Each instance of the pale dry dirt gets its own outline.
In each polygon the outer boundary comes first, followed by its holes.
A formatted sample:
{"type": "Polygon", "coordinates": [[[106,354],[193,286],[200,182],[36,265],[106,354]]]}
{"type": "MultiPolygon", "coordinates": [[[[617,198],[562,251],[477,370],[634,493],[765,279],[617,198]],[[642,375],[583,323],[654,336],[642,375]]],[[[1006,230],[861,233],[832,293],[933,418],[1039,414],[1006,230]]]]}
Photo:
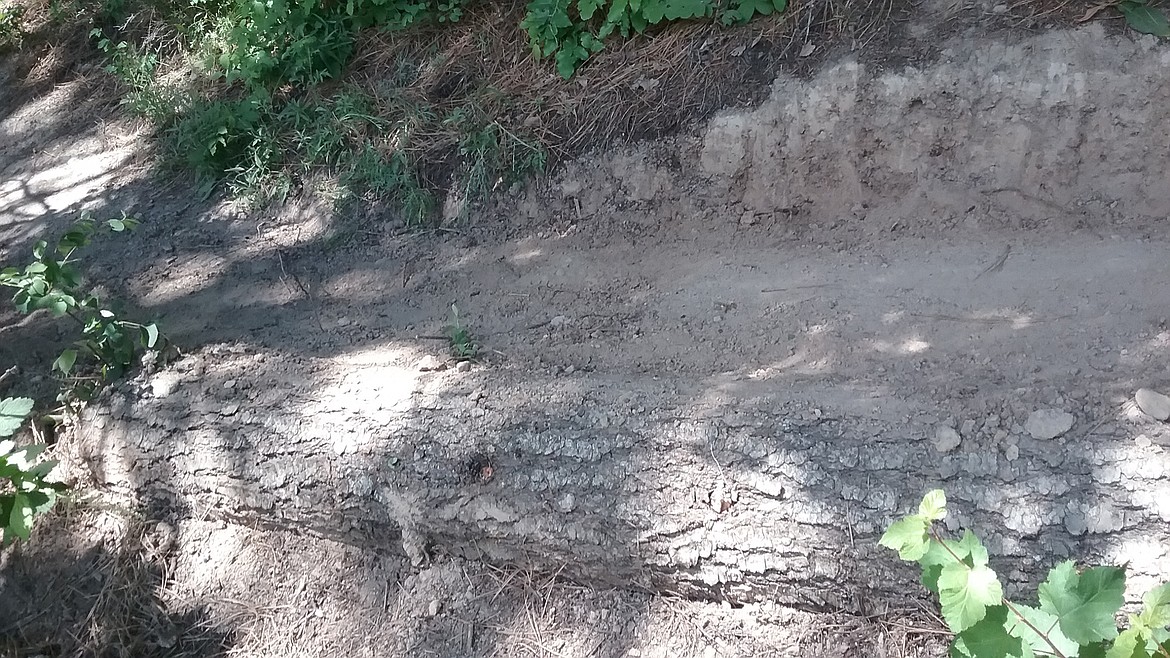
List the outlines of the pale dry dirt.
{"type": "MultiPolygon", "coordinates": [[[[970,526],[987,539],[1010,586],[1031,584],[1058,558],[1130,563],[1132,599],[1170,574],[1170,427],[1138,411],[1132,396],[1141,386],[1170,393],[1170,274],[1166,221],[1170,208],[1170,50],[1149,37],[1115,36],[1094,24],[1079,30],[949,41],[933,61],[888,69],[842,54],[806,80],[779,76],[767,102],[727,112],[676,138],[616,148],[568,163],[549,178],[505,195],[465,224],[407,233],[379,212],[339,217],[309,200],[256,215],[159,191],[126,169],[142,153],[129,123],[38,143],[33,118],[66,111],[51,95],[4,119],[0,163],[0,230],[8,263],[82,207],[128,208],[147,220],[130,240],[105,240],[94,253],[96,280],[161,323],[185,353],[177,362],[109,390],[57,449],[70,475],[96,493],[53,517],[29,544],[4,554],[3,634],[26,655],[69,654],[86,641],[111,655],[646,656],[942,656],[928,608],[916,605],[915,579],[873,546],[888,521],[910,510],[925,490],[941,485],[952,500],[951,530],[970,526]],[[453,303],[482,348],[479,360],[456,368],[441,337],[453,303]],[[1037,421],[1072,416],[1051,433],[1037,421]]],[[[3,328],[0,356],[35,372],[54,352],[34,339],[54,329],[38,318],[3,328]]]]}

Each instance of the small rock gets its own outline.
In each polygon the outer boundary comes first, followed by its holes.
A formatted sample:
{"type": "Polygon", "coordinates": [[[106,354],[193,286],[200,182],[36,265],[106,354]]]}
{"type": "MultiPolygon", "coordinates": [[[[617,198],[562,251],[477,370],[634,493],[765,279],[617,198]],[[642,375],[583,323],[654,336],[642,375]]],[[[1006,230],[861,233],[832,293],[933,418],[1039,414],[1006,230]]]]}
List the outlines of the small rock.
{"type": "Polygon", "coordinates": [[[573,511],[575,507],[575,496],[571,493],[567,493],[557,501],[558,509],[563,513],[569,513],[573,511]]]}
{"type": "Polygon", "coordinates": [[[1160,421],[1165,421],[1170,419],[1170,397],[1150,389],[1142,388],[1135,392],[1135,400],[1140,410],[1144,413],[1160,421]]]}
{"type": "Polygon", "coordinates": [[[995,14],[1006,14],[1009,10],[1008,5],[1004,4],[998,4],[992,7],[992,12],[995,14]]]}
{"type": "Polygon", "coordinates": [[[221,414],[224,416],[232,416],[236,414],[239,410],[239,404],[235,403],[230,403],[221,409],[221,414]]]}
{"type": "Polygon", "coordinates": [[[749,211],[743,214],[740,220],[740,224],[747,226],[754,225],[756,222],[756,216],[755,212],[749,211]]]}
{"type": "Polygon", "coordinates": [[[943,453],[950,452],[959,446],[961,442],[961,438],[958,432],[952,427],[944,425],[940,425],[936,429],[934,438],[932,442],[936,450],[943,453]]]}
{"type": "Polygon", "coordinates": [[[574,197],[578,196],[585,186],[581,180],[573,179],[566,179],[560,184],[562,195],[565,197],[574,197]]]}
{"type": "Polygon", "coordinates": [[[1007,447],[1005,451],[1005,456],[1008,461],[1014,461],[1019,458],[1019,449],[1017,445],[1012,444],[1007,447]]]}
{"type": "Polygon", "coordinates": [[[431,601],[428,607],[428,616],[433,617],[437,616],[441,612],[442,606],[441,602],[436,599],[431,601]]]}
{"type": "Polygon", "coordinates": [[[228,390],[234,389],[237,383],[236,379],[230,379],[224,382],[223,387],[228,390]]]}
{"type": "Polygon", "coordinates": [[[1152,441],[1146,434],[1141,434],[1136,437],[1134,441],[1137,446],[1141,448],[1146,448],[1152,446],[1152,441]]]}
{"type": "Polygon", "coordinates": [[[703,658],[717,658],[718,653],[715,647],[711,646],[707,646],[703,652],[703,658]]]}
{"type": "Polygon", "coordinates": [[[419,360],[416,365],[416,369],[421,372],[436,371],[440,371],[446,369],[446,364],[434,356],[432,355],[426,355],[419,360]]]}
{"type": "Polygon", "coordinates": [[[569,375],[573,374],[576,370],[575,366],[571,365],[568,365],[564,370],[564,374],[569,375]]]}
{"type": "Polygon", "coordinates": [[[455,370],[459,372],[467,372],[471,370],[471,363],[468,361],[461,361],[456,364],[455,370]]]}
{"type": "Polygon", "coordinates": [[[154,397],[159,398],[167,397],[177,389],[179,382],[179,377],[173,374],[164,372],[157,375],[150,381],[151,390],[154,397]]]}
{"type": "Polygon", "coordinates": [[[1070,430],[1075,421],[1074,416],[1067,412],[1055,409],[1040,409],[1032,412],[1028,417],[1024,426],[1025,431],[1035,439],[1047,440],[1058,437],[1070,430]]]}
{"type": "Polygon", "coordinates": [[[962,425],[960,432],[961,436],[969,438],[974,438],[976,423],[973,419],[967,419],[962,425]]]}
{"type": "Polygon", "coordinates": [[[549,320],[549,325],[551,329],[558,330],[563,329],[568,323],[568,318],[563,315],[558,315],[549,320]]]}

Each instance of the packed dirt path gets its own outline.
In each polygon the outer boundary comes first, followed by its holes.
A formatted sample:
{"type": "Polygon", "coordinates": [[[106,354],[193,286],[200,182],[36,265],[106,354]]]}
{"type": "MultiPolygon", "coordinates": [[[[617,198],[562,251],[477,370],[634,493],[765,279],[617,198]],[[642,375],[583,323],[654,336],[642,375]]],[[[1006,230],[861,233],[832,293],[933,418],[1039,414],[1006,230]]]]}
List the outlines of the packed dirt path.
{"type": "MultiPolygon", "coordinates": [[[[943,487],[952,501],[951,529],[970,527],[985,538],[1010,586],[1030,585],[1060,558],[1130,564],[1132,598],[1170,575],[1170,431],[1132,401],[1142,386],[1170,393],[1170,263],[1165,220],[1170,210],[1169,51],[1150,38],[1115,37],[1095,27],[1020,39],[955,43],[931,63],[889,72],[847,57],[808,80],[780,78],[766,104],[721,115],[689,136],[624,147],[568,164],[546,181],[512,192],[465,224],[420,234],[401,231],[374,215],[336,219],[310,201],[254,217],[221,206],[196,213],[181,202],[125,193],[146,222],[132,241],[103,244],[99,271],[114,293],[157,315],[186,356],[107,392],[60,447],[71,475],[115,499],[143,504],[144,519],[116,524],[82,508],[97,538],[136,528],[129,552],[167,574],[150,647],[203,655],[225,644],[247,655],[478,655],[942,655],[901,620],[921,617],[916,578],[875,546],[882,529],[932,488],[943,487]],[[477,360],[457,365],[443,336],[453,306],[480,348],[477,360]]],[[[0,163],[8,196],[0,200],[0,229],[16,240],[35,233],[20,167],[0,163]]],[[[79,551],[47,540],[10,559],[13,580],[79,551]]],[[[40,179],[39,198],[51,198],[61,179],[40,179]]]]}

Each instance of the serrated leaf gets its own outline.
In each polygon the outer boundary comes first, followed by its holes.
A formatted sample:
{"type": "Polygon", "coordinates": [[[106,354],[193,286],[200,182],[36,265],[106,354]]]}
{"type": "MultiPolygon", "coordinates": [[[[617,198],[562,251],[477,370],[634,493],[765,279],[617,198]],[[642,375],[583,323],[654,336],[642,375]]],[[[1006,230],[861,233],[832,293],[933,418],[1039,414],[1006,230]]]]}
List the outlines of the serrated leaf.
{"type": "Polygon", "coordinates": [[[578,11],[582,19],[587,21],[591,19],[595,12],[604,4],[604,0],[578,0],[577,5],[578,11]]]}
{"type": "Polygon", "coordinates": [[[964,561],[972,566],[980,566],[988,564],[989,560],[989,556],[988,552],[976,535],[969,530],[966,530],[960,540],[953,549],[964,561]]]}
{"type": "Polygon", "coordinates": [[[1002,604],[1003,591],[995,572],[984,564],[970,567],[963,563],[953,563],[943,567],[938,579],[939,597],[943,616],[953,632],[960,633],[984,619],[988,608],[1002,604]]]}
{"type": "Polygon", "coordinates": [[[898,552],[901,559],[905,561],[919,561],[927,552],[930,542],[928,531],[929,525],[927,521],[916,515],[907,517],[892,524],[879,541],[880,545],[898,552]]]}
{"type": "Polygon", "coordinates": [[[1143,597],[1143,609],[1137,617],[1137,622],[1146,628],[1153,629],[1160,629],[1170,626],[1170,582],[1148,591],[1143,597]]]}
{"type": "Polygon", "coordinates": [[[1146,640],[1137,629],[1130,629],[1121,633],[1118,637],[1105,653],[1105,658],[1150,658],[1150,654],[1146,648],[1146,640]]]}
{"type": "Polygon", "coordinates": [[[1046,655],[1053,655],[1053,645],[1064,657],[1077,655],[1079,645],[1068,638],[1060,628],[1056,617],[1044,611],[1024,605],[1017,605],[1013,609],[1024,617],[1024,622],[1013,613],[1008,616],[1006,631],[1010,634],[1019,638],[1036,652],[1046,655]]]}
{"type": "Polygon", "coordinates": [[[969,549],[959,546],[957,542],[943,540],[945,545],[932,538],[926,552],[918,561],[922,569],[921,583],[932,592],[938,594],[938,579],[945,565],[966,559],[969,555],[969,549]]]}
{"type": "Polygon", "coordinates": [[[1128,25],[1137,32],[1163,37],[1170,36],[1170,22],[1161,10],[1133,2],[1122,2],[1117,6],[1123,14],[1128,25]]]}
{"type": "Polygon", "coordinates": [[[0,437],[10,436],[16,432],[31,412],[33,405],[33,400],[29,398],[6,398],[0,401],[0,437]]]}
{"type": "Polygon", "coordinates": [[[925,495],[919,506],[919,515],[930,521],[936,521],[945,518],[947,514],[945,493],[940,488],[929,492],[925,495]]]}
{"type": "Polygon", "coordinates": [[[1125,585],[1125,570],[1115,567],[1094,567],[1078,575],[1072,561],[1066,561],[1051,570],[1047,580],[1039,586],[1040,609],[1059,618],[1060,627],[1070,639],[1080,644],[1111,640],[1118,636],[1115,615],[1122,605],[1125,585]]]}
{"type": "Polygon", "coordinates": [[[955,637],[954,645],[961,651],[961,655],[973,658],[1023,658],[1033,656],[1032,652],[1019,637],[1012,636],[1005,629],[1005,623],[1008,619],[1008,609],[1001,604],[987,609],[986,614],[983,619],[955,637]]]}

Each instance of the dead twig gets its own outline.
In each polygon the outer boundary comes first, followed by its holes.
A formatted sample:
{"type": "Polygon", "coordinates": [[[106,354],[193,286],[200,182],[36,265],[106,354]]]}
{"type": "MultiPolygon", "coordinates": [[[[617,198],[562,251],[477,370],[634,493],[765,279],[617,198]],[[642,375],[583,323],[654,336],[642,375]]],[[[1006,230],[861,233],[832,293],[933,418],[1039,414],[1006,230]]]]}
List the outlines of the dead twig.
{"type": "Polygon", "coordinates": [[[979,273],[974,279],[978,279],[984,275],[989,273],[993,273],[1001,271],[1011,252],[1011,245],[1007,244],[999,257],[994,262],[979,273]]]}

